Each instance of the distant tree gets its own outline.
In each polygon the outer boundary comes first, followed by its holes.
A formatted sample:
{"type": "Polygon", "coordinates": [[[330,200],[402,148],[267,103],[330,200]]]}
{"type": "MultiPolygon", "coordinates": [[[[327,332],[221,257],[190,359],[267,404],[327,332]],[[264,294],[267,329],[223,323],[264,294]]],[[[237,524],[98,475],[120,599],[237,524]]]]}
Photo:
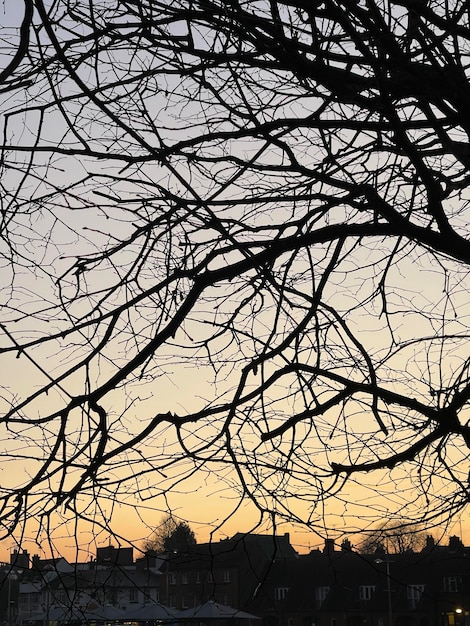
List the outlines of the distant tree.
{"type": "Polygon", "coordinates": [[[421,529],[419,525],[410,525],[402,524],[394,525],[390,522],[386,522],[367,534],[359,545],[360,552],[364,554],[371,554],[377,552],[383,553],[398,554],[409,552],[419,552],[425,547],[429,535],[421,529]]]}
{"type": "MultiPolygon", "coordinates": [[[[78,534],[85,523],[107,536],[113,530],[110,510],[174,508],[173,499],[214,484],[215,499],[227,493],[222,521],[248,501],[260,520],[298,522],[330,537],[339,520],[347,536],[367,521],[402,517],[435,525],[468,505],[470,370],[470,30],[468,0],[76,0],[69,2],[28,0],[7,3],[11,28],[2,28],[0,59],[0,339],[2,378],[0,425],[2,466],[9,469],[0,491],[0,536],[60,536],[66,526],[78,534]]],[[[216,507],[199,507],[203,517],[216,507]]]]}
{"type": "Polygon", "coordinates": [[[176,520],[173,516],[169,514],[163,518],[161,522],[151,537],[142,546],[143,551],[147,553],[154,553],[159,554],[167,552],[185,552],[197,543],[196,538],[194,533],[186,522],[176,520]]]}

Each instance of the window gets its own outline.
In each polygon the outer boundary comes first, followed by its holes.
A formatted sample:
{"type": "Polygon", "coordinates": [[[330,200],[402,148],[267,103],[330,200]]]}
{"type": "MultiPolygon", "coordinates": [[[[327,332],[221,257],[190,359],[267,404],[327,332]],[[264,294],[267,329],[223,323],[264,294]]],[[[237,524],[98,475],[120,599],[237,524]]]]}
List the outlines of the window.
{"type": "Polygon", "coordinates": [[[284,600],[287,596],[289,589],[288,587],[279,587],[274,589],[274,596],[276,601],[280,601],[284,600]]]}
{"type": "Polygon", "coordinates": [[[460,583],[461,581],[460,577],[454,576],[443,577],[443,587],[444,591],[449,592],[458,592],[460,587],[460,583]]]}
{"type": "Polygon", "coordinates": [[[315,600],[316,608],[320,608],[321,607],[329,592],[329,587],[324,586],[322,587],[315,587],[315,600]]]}
{"type": "Polygon", "coordinates": [[[29,604],[32,605],[39,605],[40,603],[40,594],[38,593],[33,593],[29,595],[29,604]]]}
{"type": "Polygon", "coordinates": [[[184,595],[182,597],[182,608],[184,609],[189,608],[189,601],[188,596],[184,595]]]}
{"type": "Polygon", "coordinates": [[[224,583],[231,583],[230,570],[224,570],[223,575],[223,579],[224,583]]]}
{"type": "Polygon", "coordinates": [[[195,575],[195,582],[198,584],[202,583],[201,582],[201,576],[200,572],[196,572],[195,575]]]}
{"type": "Polygon", "coordinates": [[[189,583],[189,579],[188,574],[189,573],[185,572],[181,574],[181,579],[182,584],[187,585],[189,583]]]}
{"type": "Polygon", "coordinates": [[[135,588],[131,588],[129,591],[129,601],[130,603],[134,603],[138,602],[138,590],[135,588]]]}
{"type": "Polygon", "coordinates": [[[55,597],[55,601],[59,604],[60,604],[64,605],[68,603],[68,597],[65,591],[66,590],[57,590],[55,597]]]}
{"type": "Polygon", "coordinates": [[[359,586],[359,596],[360,600],[365,601],[369,601],[372,597],[372,596],[375,591],[375,586],[369,585],[359,586]]]}
{"type": "Polygon", "coordinates": [[[424,589],[424,585],[409,585],[407,588],[407,598],[412,609],[416,607],[420,600],[424,589]]]}
{"type": "Polygon", "coordinates": [[[170,572],[168,578],[170,586],[171,585],[176,585],[177,580],[177,576],[175,572],[170,572]]]}

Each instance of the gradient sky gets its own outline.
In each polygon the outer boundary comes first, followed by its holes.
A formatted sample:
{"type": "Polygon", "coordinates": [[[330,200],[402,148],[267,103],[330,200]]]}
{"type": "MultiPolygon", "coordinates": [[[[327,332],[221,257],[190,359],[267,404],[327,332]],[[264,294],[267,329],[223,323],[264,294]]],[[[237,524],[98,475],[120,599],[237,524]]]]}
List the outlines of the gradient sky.
{"type": "MultiPolygon", "coordinates": [[[[258,527],[259,518],[253,505],[244,503],[239,509],[235,476],[219,466],[219,474],[201,471],[164,497],[152,498],[153,490],[167,479],[155,472],[127,486],[115,501],[104,497],[95,508],[87,494],[80,502],[81,509],[105,527],[92,533],[86,521],[74,526],[71,511],[65,511],[54,517],[51,528],[55,549],[72,559],[77,547],[85,554],[94,554],[95,548],[111,541],[107,524],[111,521],[114,534],[140,545],[169,508],[178,516],[189,522],[200,541],[207,541],[212,530],[216,540],[243,531],[269,532],[269,518],[258,527]]],[[[387,366],[407,373],[416,385],[416,393],[427,394],[429,380],[445,381],[466,356],[459,347],[455,348],[442,369],[438,349],[430,348],[426,355],[416,354],[413,338],[439,332],[439,324],[445,319],[446,332],[458,334],[470,316],[470,305],[464,276],[449,276],[446,269],[439,274],[432,263],[404,253],[399,266],[390,268],[387,277],[390,282],[390,300],[394,307],[394,329],[401,341],[410,343],[399,355],[388,357],[387,366]],[[454,296],[450,304],[443,292],[447,280],[454,281],[454,296]],[[450,305],[459,310],[459,316],[453,317],[450,305]],[[408,309],[402,312],[401,307],[409,303],[408,309]]],[[[148,384],[117,392],[108,400],[107,408],[118,426],[118,416],[125,415],[125,428],[134,433],[155,414],[169,412],[181,415],[200,409],[215,393],[215,386],[208,376],[210,363],[191,369],[181,364],[193,348],[193,338],[185,345],[186,336],[201,337],[206,330],[195,312],[194,317],[162,354],[160,371],[148,384]],[[178,342],[182,345],[179,364],[171,351],[178,342]]],[[[57,277],[72,265],[73,258],[104,245],[108,218],[104,213],[73,210],[63,206],[61,210],[62,224],[52,223],[42,216],[35,222],[38,268],[22,267],[14,300],[32,311],[45,310],[56,294],[56,284],[45,275],[46,270],[52,266],[57,277]],[[42,244],[53,230],[63,250],[43,249],[42,244]]],[[[407,492],[398,494],[394,483],[386,477],[363,477],[364,488],[350,481],[336,502],[286,499],[280,504],[295,510],[299,518],[309,519],[321,534],[323,517],[328,517],[330,527],[340,540],[346,535],[355,543],[350,532],[372,527],[387,511],[387,499],[401,509],[414,507],[414,488],[404,469],[398,471],[407,492]]],[[[77,345],[62,350],[42,348],[35,351],[36,365],[14,353],[2,358],[2,380],[13,392],[1,398],[6,410],[13,398],[28,396],[48,380],[40,368],[61,373],[78,355],[77,345]]],[[[366,279],[371,267],[383,265],[387,258],[387,245],[365,246],[343,263],[340,276],[325,290],[326,296],[340,311],[365,297],[366,279]],[[346,287],[340,292],[344,280],[346,287]]],[[[47,449],[36,430],[31,428],[30,439],[18,440],[14,436],[4,443],[3,454],[12,458],[2,465],[4,486],[26,482],[35,472],[47,449]]],[[[366,348],[373,350],[386,341],[386,324],[372,302],[358,310],[350,312],[349,320],[366,348]]],[[[58,170],[50,175],[60,177],[61,182],[81,178],[89,169],[99,176],[105,175],[107,164],[86,164],[84,160],[62,157],[56,163],[58,170]]],[[[15,29],[21,20],[22,3],[6,0],[3,5],[3,26],[12,35],[0,51],[0,66],[10,59],[15,29]]],[[[40,513],[41,499],[39,494],[34,504],[35,516],[18,542],[33,554],[42,548],[47,556],[50,548],[42,535],[35,539],[36,523],[40,513]]],[[[277,533],[291,532],[292,543],[300,551],[322,545],[322,537],[278,521],[277,533]]],[[[31,142],[40,119],[31,115],[26,122],[20,115],[10,130],[17,142],[31,142]]],[[[58,392],[31,404],[29,417],[52,411],[64,400],[58,392]]],[[[132,219],[122,211],[117,216],[113,233],[123,238],[132,226],[132,219]]],[[[368,437],[370,426],[362,413],[351,417],[355,434],[368,437]]],[[[24,321],[24,333],[43,333],[50,323],[57,329],[61,326],[45,314],[32,330],[24,321]]],[[[83,374],[78,374],[67,381],[67,390],[71,396],[80,394],[84,384],[83,374]]],[[[48,142],[57,140],[64,129],[53,117],[46,125],[48,142]]],[[[257,314],[254,334],[269,327],[267,307],[257,314]]],[[[158,443],[166,450],[175,445],[175,434],[162,431],[158,443]]],[[[113,370],[104,358],[93,374],[99,380],[113,370]]],[[[287,414],[296,410],[295,401],[282,407],[284,390],[280,392],[275,404],[287,414]]],[[[80,440],[82,433],[79,415],[70,420],[70,431],[80,440]]],[[[217,393],[229,390],[232,383],[229,376],[219,376],[217,393]]],[[[144,459],[159,450],[143,444],[141,452],[144,459]]],[[[450,458],[458,465],[465,453],[456,448],[450,458]]],[[[464,516],[451,533],[459,534],[461,525],[465,536],[467,524],[464,516]]],[[[155,165],[153,170],[142,170],[148,179],[162,175],[155,165]]],[[[92,191],[84,185],[81,190],[83,202],[92,197],[92,191]]],[[[109,471],[119,478],[126,469],[124,464],[109,471]]],[[[188,428],[187,436],[194,446],[199,435],[188,428]]],[[[6,555],[14,546],[7,539],[2,546],[6,555]]],[[[89,280],[101,281],[109,277],[104,271],[89,280]]],[[[4,275],[3,291],[9,288],[10,276],[4,275]]],[[[17,172],[12,169],[10,184],[14,189],[17,172]]],[[[442,495],[449,486],[436,480],[442,495]]],[[[180,467],[169,469],[169,483],[180,467]]],[[[128,346],[119,344],[118,349],[126,357],[128,346]]],[[[328,256],[317,262],[320,274],[328,256]]],[[[123,426],[115,438],[126,435],[123,426]]],[[[3,345],[9,345],[6,337],[2,336],[3,345]]],[[[242,152],[247,146],[242,145],[237,148],[242,152]]],[[[129,186],[130,196],[136,188],[129,186]]],[[[305,268],[300,260],[298,270],[305,268]]],[[[263,218],[269,223],[269,213],[263,218]]]]}

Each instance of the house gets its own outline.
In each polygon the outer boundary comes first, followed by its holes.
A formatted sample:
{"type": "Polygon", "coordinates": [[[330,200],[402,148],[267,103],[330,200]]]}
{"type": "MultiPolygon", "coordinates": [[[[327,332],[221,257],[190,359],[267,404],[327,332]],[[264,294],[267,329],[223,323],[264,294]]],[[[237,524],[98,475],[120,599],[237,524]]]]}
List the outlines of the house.
{"type": "Polygon", "coordinates": [[[252,613],[263,616],[265,626],[470,626],[470,555],[467,550],[452,551],[452,539],[449,547],[428,548],[419,553],[387,554],[361,554],[351,551],[334,551],[328,544],[323,551],[314,551],[286,563],[274,563],[258,597],[249,607],[252,613]]]}
{"type": "Polygon", "coordinates": [[[23,570],[15,565],[4,563],[0,563],[0,621],[10,623],[17,621],[17,602],[19,585],[23,574],[23,570]]]}
{"type": "Polygon", "coordinates": [[[157,602],[178,610],[184,610],[211,600],[257,615],[262,619],[259,626],[470,626],[470,552],[457,537],[451,537],[448,546],[440,546],[429,540],[422,552],[358,554],[346,541],[338,551],[332,541],[326,541],[324,549],[300,555],[291,546],[288,535],[281,536],[238,534],[223,541],[192,546],[183,551],[156,555],[149,554],[135,561],[127,549],[122,552],[109,546],[90,563],[70,564],[64,559],[41,560],[34,556],[28,569],[15,569],[16,580],[6,578],[13,566],[5,564],[3,593],[0,597],[0,607],[7,622],[45,626],[67,611],[86,612],[102,607],[111,607],[124,614],[134,608],[157,602]]]}
{"type": "Polygon", "coordinates": [[[238,533],[228,540],[192,546],[184,553],[175,553],[166,555],[164,565],[161,570],[162,576],[159,600],[171,608],[186,609],[211,600],[243,610],[250,603],[253,596],[262,584],[274,560],[296,559],[297,553],[290,544],[288,533],[282,536],[245,534],[238,533]]]}
{"type": "Polygon", "coordinates": [[[56,621],[56,616],[67,610],[78,614],[95,610],[99,607],[111,606],[124,611],[133,604],[138,605],[157,601],[160,573],[150,570],[138,570],[132,557],[130,560],[128,551],[120,554],[118,549],[113,551],[108,548],[106,552],[100,554],[101,558],[86,564],[70,564],[64,559],[43,560],[33,556],[31,569],[24,571],[18,590],[18,601],[17,622],[24,624],[44,623],[56,621]]]}

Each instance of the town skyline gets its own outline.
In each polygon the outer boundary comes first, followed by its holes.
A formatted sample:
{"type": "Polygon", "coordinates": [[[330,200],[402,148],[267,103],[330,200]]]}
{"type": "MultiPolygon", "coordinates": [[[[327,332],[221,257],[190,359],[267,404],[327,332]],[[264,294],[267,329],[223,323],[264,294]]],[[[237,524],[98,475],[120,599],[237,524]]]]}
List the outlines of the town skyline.
{"type": "MultiPolygon", "coordinates": [[[[30,555],[36,554],[41,558],[52,558],[58,556],[62,556],[70,562],[85,561],[94,556],[97,550],[111,546],[116,548],[123,547],[131,547],[136,554],[144,555],[145,551],[144,544],[158,528],[162,518],[158,522],[146,535],[131,536],[129,528],[125,526],[119,533],[110,533],[100,541],[91,536],[79,547],[74,535],[56,542],[53,547],[46,542],[39,544],[32,540],[25,540],[20,544],[12,543],[8,547],[5,541],[0,543],[0,560],[6,563],[10,562],[11,555],[14,551],[27,550],[30,555]]],[[[322,536],[304,529],[285,523],[276,528],[275,534],[281,536],[287,533],[290,539],[290,543],[299,554],[307,554],[312,550],[322,549],[325,544],[326,539],[330,539],[339,548],[344,539],[350,542],[353,549],[359,552],[367,537],[367,533],[359,533],[331,532],[322,536]]],[[[180,521],[186,522],[194,533],[198,544],[217,543],[239,534],[250,534],[273,535],[272,527],[240,526],[233,519],[224,533],[219,532],[213,533],[214,527],[194,524],[180,518],[176,518],[180,521]]],[[[451,536],[458,536],[465,545],[470,545],[470,527],[461,520],[456,520],[452,523],[442,528],[419,528],[415,531],[423,537],[427,535],[432,536],[437,545],[444,545],[451,536]]],[[[386,547],[388,542],[383,542],[386,547]]]]}
{"type": "Polygon", "coordinates": [[[391,560],[380,545],[373,552],[357,553],[346,540],[339,547],[327,538],[322,548],[301,556],[293,549],[288,534],[272,536],[253,534],[236,536],[213,544],[191,544],[185,549],[135,558],[131,548],[104,547],[97,550],[95,558],[85,563],[69,564],[63,559],[45,560],[23,553],[14,554],[14,565],[0,568],[8,587],[0,590],[0,615],[8,625],[66,623],[78,621],[93,622],[105,620],[121,623],[161,620],[212,619],[244,618],[278,626],[301,626],[307,622],[320,625],[353,626],[366,623],[372,626],[399,626],[404,622],[424,626],[464,626],[470,616],[470,605],[468,601],[470,548],[465,546],[457,535],[450,536],[445,545],[438,545],[429,535],[419,550],[399,552],[391,560]]]}

